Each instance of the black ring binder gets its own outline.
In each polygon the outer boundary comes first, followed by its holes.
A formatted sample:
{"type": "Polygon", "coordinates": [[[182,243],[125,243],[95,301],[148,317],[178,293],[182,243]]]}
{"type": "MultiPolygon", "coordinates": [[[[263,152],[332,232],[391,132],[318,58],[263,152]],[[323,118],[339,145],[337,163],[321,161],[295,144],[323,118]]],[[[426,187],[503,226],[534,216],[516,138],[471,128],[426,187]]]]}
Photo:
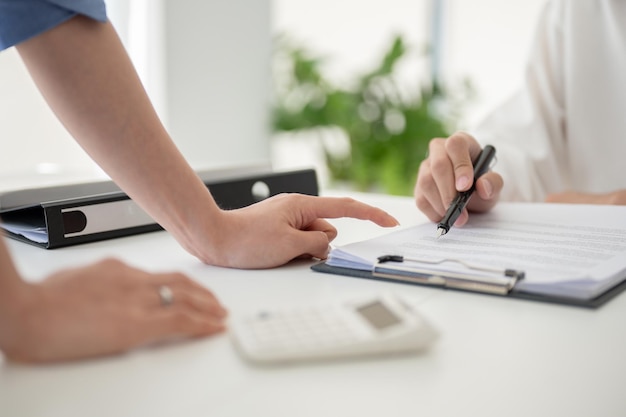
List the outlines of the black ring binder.
{"type": "MultiPolygon", "coordinates": [[[[41,247],[49,249],[154,231],[163,229],[111,181],[50,187],[6,193],[0,196],[0,217],[5,225],[11,224],[26,228],[39,231],[40,236],[47,237],[46,241],[34,241],[17,232],[4,230],[9,237],[41,247]]],[[[212,194],[219,207],[223,209],[235,209],[247,206],[274,195],[282,193],[296,193],[312,195],[318,195],[318,184],[315,170],[311,169],[280,172],[263,171],[245,172],[202,171],[198,174],[212,194]]]]}

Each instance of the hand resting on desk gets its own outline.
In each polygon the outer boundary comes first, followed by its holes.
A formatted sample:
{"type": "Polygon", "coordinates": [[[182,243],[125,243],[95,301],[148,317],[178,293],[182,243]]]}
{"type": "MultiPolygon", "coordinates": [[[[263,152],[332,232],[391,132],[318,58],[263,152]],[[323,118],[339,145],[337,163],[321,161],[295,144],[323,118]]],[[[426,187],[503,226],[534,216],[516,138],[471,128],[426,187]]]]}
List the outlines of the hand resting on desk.
{"type": "Polygon", "coordinates": [[[591,204],[626,205],[626,189],[602,194],[586,193],[571,191],[549,194],[546,199],[546,202],[555,203],[591,204]]]}
{"type": "Polygon", "coordinates": [[[148,273],[129,266],[119,261],[109,259],[84,267],[64,270],[54,274],[40,284],[27,284],[22,281],[10,299],[3,299],[0,305],[0,347],[8,358],[15,361],[40,363],[92,357],[119,353],[140,346],[177,337],[195,337],[209,335],[223,330],[226,312],[211,292],[180,273],[148,273]],[[174,299],[171,305],[163,305],[157,289],[164,285],[171,289],[174,299]]]}
{"type": "MultiPolygon", "coordinates": [[[[98,22],[80,12],[70,19],[59,21],[55,27],[34,32],[16,44],[19,53],[53,111],[80,145],[118,185],[185,248],[206,263],[238,268],[264,268],[281,265],[294,258],[304,256],[326,257],[329,243],[338,233],[324,218],[349,217],[371,220],[382,226],[396,226],[397,221],[382,210],[351,200],[295,195],[277,196],[241,210],[223,211],[217,206],[206,186],[189,165],[161,123],[111,23],[103,15],[98,22]]],[[[2,242],[0,242],[0,347],[10,359],[39,362],[81,358],[119,352],[141,345],[173,337],[206,335],[221,330],[223,313],[213,295],[179,274],[149,274],[109,260],[87,267],[59,272],[43,284],[33,285],[23,282],[2,242]],[[175,302],[169,302],[173,292],[175,302]]],[[[35,19],[45,2],[32,2],[16,11],[35,19]]]]}
{"type": "Polygon", "coordinates": [[[364,220],[369,220],[381,226],[388,227],[398,226],[397,220],[381,209],[362,203],[350,198],[317,197],[297,194],[281,194],[241,209],[221,212],[219,221],[215,222],[217,229],[211,234],[195,235],[197,240],[187,249],[206,263],[219,266],[239,268],[267,268],[279,266],[299,257],[314,257],[325,259],[329,251],[329,244],[337,236],[337,231],[325,218],[349,217],[364,220]],[[202,237],[206,242],[199,241],[202,237]],[[219,236],[218,243],[215,236],[219,236]]]}

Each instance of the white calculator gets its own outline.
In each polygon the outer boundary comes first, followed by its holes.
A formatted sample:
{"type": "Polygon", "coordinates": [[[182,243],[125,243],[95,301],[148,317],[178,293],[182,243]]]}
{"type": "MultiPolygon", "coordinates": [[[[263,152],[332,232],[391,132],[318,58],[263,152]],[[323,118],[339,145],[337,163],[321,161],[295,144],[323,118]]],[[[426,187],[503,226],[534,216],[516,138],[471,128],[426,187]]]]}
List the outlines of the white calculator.
{"type": "Polygon", "coordinates": [[[254,362],[266,363],[321,359],[403,352],[419,351],[427,349],[437,337],[437,333],[426,321],[423,317],[397,296],[387,294],[379,296],[324,305],[303,306],[287,309],[262,310],[254,313],[232,317],[229,327],[231,337],[237,349],[245,358],[254,362]]]}

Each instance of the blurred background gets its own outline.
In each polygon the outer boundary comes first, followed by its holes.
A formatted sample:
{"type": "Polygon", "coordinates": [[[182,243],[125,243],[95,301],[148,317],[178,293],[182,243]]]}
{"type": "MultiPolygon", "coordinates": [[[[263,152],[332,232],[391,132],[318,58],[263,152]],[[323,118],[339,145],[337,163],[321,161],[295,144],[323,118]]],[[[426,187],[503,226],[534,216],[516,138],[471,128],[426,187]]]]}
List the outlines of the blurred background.
{"type": "MultiPolygon", "coordinates": [[[[546,0],[504,1],[488,0],[107,0],[108,15],[117,29],[164,124],[194,168],[203,169],[261,165],[280,170],[316,167],[322,188],[354,189],[403,195],[410,194],[419,162],[423,159],[428,139],[471,127],[519,86],[536,20],[546,0]]],[[[40,97],[14,49],[0,53],[0,190],[88,180],[107,178],[68,135],[40,97]]]]}

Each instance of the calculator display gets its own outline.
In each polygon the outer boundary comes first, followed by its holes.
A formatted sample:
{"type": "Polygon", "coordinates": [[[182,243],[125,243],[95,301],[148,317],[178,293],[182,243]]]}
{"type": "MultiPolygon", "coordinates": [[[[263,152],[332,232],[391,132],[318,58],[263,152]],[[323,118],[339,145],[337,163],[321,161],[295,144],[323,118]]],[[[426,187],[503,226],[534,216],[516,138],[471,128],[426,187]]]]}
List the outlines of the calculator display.
{"type": "Polygon", "coordinates": [[[371,325],[380,330],[392,326],[401,322],[401,320],[395,315],[380,301],[377,301],[361,306],[356,309],[371,325]]]}

